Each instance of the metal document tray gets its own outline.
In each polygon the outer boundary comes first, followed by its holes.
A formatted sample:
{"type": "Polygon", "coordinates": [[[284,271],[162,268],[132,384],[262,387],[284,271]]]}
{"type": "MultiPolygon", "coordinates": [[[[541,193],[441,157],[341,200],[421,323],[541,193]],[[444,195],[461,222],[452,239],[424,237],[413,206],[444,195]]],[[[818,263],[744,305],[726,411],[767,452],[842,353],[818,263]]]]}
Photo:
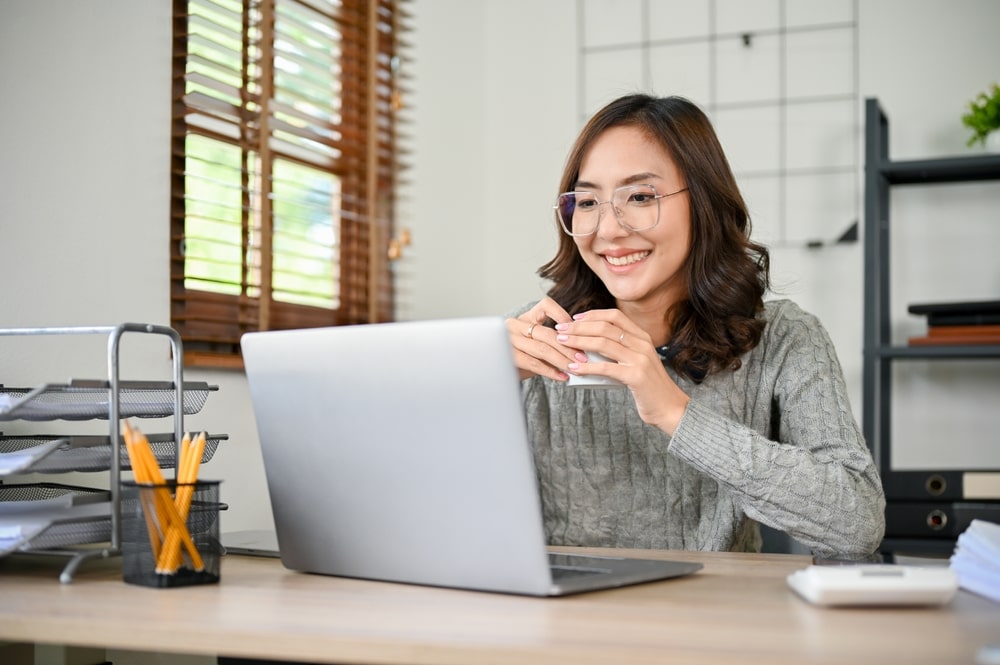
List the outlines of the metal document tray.
{"type": "Polygon", "coordinates": [[[19,484],[0,485],[0,518],[16,519],[26,521],[39,516],[45,523],[43,528],[15,546],[17,550],[58,548],[81,544],[107,542],[111,536],[111,496],[108,490],[52,483],[19,484]]]}
{"type": "MultiPolygon", "coordinates": [[[[0,387],[0,414],[0,421],[11,420],[26,420],[35,421],[105,419],[109,417],[110,382],[97,380],[75,380],[67,384],[45,384],[33,389],[0,387]]],[[[119,414],[120,418],[137,417],[165,417],[174,415],[174,382],[120,381],[119,386],[119,414]]],[[[204,406],[209,392],[218,390],[218,386],[211,386],[204,382],[183,382],[183,406],[185,415],[195,414],[204,406]]]]}
{"type": "MultiPolygon", "coordinates": [[[[53,550],[87,544],[110,542],[112,533],[111,510],[112,506],[110,492],[106,490],[51,483],[31,483],[27,484],[0,485],[0,518],[13,518],[28,521],[40,515],[44,524],[39,530],[15,545],[12,551],[36,551],[53,550]],[[57,505],[44,505],[53,502],[57,505]]],[[[192,530],[198,531],[206,529],[206,523],[216,520],[220,511],[229,509],[226,503],[215,503],[210,506],[210,510],[203,506],[193,512],[192,530]]],[[[0,549],[0,557],[9,552],[0,549]]]]}
{"type": "MultiPolygon", "coordinates": [[[[111,468],[112,454],[108,436],[96,435],[75,435],[71,436],[39,434],[35,435],[0,436],[0,454],[10,454],[23,456],[23,463],[15,469],[11,464],[5,465],[0,457],[0,477],[11,474],[105,471],[111,468]]],[[[148,440],[161,469],[175,468],[176,446],[173,433],[149,434],[148,440]]],[[[227,434],[208,434],[201,462],[205,463],[212,459],[221,441],[229,439],[227,434]]],[[[131,470],[128,454],[122,445],[120,455],[122,470],[131,470]]]]}

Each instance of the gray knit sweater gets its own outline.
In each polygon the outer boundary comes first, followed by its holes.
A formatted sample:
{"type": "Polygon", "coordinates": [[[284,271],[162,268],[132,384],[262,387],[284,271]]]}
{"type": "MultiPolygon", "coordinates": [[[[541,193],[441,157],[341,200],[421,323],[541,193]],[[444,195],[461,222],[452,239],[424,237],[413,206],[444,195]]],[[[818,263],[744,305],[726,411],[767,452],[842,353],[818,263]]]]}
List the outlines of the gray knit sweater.
{"type": "Polygon", "coordinates": [[[851,411],[842,371],[831,340],[818,320],[788,300],[767,302],[763,316],[767,323],[759,345],[743,357],[741,369],[709,375],[700,385],[667,372],[692,399],[673,437],[640,421],[630,392],[624,388],[577,388],[536,376],[523,382],[522,390],[539,478],[547,539],[553,545],[700,550],[758,551],[761,544],[758,522],[786,532],[821,556],[861,557],[876,551],[884,531],[884,498],[876,468],[851,411]]]}

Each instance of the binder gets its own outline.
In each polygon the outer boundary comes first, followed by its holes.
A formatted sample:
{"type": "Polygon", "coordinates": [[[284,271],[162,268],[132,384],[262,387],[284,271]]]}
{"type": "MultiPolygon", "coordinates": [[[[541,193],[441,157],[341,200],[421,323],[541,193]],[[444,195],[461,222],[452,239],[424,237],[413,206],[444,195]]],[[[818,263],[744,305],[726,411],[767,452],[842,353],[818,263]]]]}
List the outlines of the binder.
{"type": "Polygon", "coordinates": [[[884,474],[882,479],[886,498],[890,500],[959,501],[983,501],[1000,500],[1000,470],[966,471],[949,470],[951,471],[894,471],[884,474]]]}
{"type": "Polygon", "coordinates": [[[991,522],[1000,522],[1000,502],[896,502],[887,504],[886,511],[886,538],[929,538],[954,539],[968,528],[975,518],[991,522]]]}

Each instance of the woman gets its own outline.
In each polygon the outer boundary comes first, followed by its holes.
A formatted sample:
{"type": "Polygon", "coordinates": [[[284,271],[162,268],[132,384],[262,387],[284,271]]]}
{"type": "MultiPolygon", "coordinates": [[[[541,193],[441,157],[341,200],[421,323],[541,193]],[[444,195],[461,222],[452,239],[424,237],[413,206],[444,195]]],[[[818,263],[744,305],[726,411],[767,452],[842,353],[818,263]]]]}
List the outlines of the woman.
{"type": "Polygon", "coordinates": [[[766,248],[750,240],[749,214],[709,119],[685,99],[632,95],[616,100],[597,113],[583,129],[567,161],[555,210],[562,231],[557,255],[538,272],[554,284],[546,297],[506,321],[520,375],[541,488],[547,537],[552,544],[636,548],[759,551],[761,543],[758,522],[785,532],[824,557],[863,558],[876,551],[884,531],[884,498],[879,477],[851,411],[841,368],[829,337],[817,319],[787,300],[762,301],[769,284],[769,256],[766,248]],[[570,376],[605,376],[628,389],[576,388],[566,384],[570,376]],[[609,362],[588,361],[587,352],[603,355],[609,362]]]}

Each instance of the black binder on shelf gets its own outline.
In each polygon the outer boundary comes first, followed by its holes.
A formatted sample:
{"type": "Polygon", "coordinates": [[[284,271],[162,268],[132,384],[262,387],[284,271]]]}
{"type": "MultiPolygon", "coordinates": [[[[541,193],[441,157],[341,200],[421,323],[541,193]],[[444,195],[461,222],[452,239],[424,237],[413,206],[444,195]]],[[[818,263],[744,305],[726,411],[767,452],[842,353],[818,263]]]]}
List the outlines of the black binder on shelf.
{"type": "Polygon", "coordinates": [[[945,501],[1000,501],[1000,470],[985,470],[979,471],[949,470],[947,471],[895,471],[883,475],[883,485],[886,498],[892,500],[945,501]]]}
{"type": "Polygon", "coordinates": [[[886,538],[946,539],[953,540],[966,530],[975,518],[991,522],[1000,522],[1000,502],[900,502],[887,502],[886,513],[886,538]]]}

